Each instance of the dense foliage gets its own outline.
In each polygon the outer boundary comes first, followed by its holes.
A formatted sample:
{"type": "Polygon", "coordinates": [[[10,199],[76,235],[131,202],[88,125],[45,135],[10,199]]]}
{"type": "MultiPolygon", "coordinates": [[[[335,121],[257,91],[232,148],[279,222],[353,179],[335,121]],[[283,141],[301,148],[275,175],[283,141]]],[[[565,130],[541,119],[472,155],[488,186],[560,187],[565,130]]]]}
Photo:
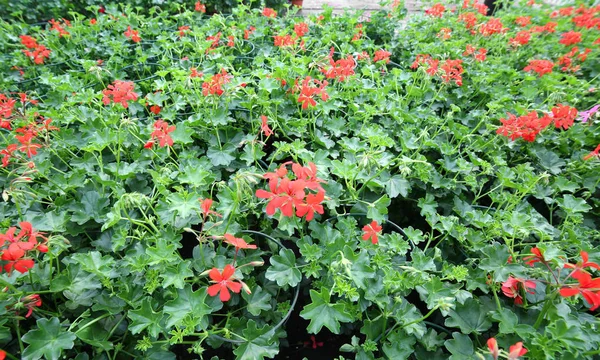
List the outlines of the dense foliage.
{"type": "Polygon", "coordinates": [[[374,13],[367,22],[357,12],[334,17],[330,8],[319,16],[306,18],[240,5],[229,15],[206,16],[198,5],[185,12],[139,15],[131,8],[110,7],[91,18],[77,14],[38,27],[17,22],[0,22],[0,97],[0,244],[1,258],[0,355],[13,359],[143,359],[208,358],[265,359],[277,356],[373,359],[591,359],[600,353],[597,312],[600,302],[600,233],[599,100],[600,6],[546,7],[529,2],[487,18],[483,7],[467,1],[453,6],[435,4],[422,15],[406,19],[398,1],[391,12],[374,13]]]}

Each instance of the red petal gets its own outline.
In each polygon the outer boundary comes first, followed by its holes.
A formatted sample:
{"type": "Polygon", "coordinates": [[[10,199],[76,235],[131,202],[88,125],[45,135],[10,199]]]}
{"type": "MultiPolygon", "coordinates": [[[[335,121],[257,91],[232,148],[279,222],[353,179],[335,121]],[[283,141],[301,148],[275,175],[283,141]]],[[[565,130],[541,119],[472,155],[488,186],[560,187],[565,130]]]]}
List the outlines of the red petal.
{"type": "Polygon", "coordinates": [[[223,280],[223,278],[221,274],[217,268],[214,268],[210,270],[209,275],[210,279],[216,282],[219,282],[223,280]]]}
{"type": "Polygon", "coordinates": [[[221,284],[215,284],[208,287],[207,291],[210,296],[216,296],[219,292],[221,289],[221,284]]]}

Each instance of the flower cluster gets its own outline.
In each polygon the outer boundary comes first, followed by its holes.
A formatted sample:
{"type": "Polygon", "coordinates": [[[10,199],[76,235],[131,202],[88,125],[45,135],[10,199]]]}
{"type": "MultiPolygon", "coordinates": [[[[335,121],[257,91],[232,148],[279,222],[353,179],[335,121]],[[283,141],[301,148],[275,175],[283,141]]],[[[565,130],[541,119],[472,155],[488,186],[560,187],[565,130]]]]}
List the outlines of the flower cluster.
{"type": "Polygon", "coordinates": [[[141,37],[139,36],[139,32],[136,30],[132,30],[131,26],[128,26],[127,30],[124,33],[125,37],[129,38],[130,39],[134,42],[137,43],[141,41],[141,37]]]}
{"type": "MultiPolygon", "coordinates": [[[[37,149],[42,148],[41,144],[34,142],[40,134],[46,134],[50,131],[58,130],[58,128],[50,125],[52,119],[40,117],[41,121],[40,123],[31,123],[26,126],[19,128],[14,131],[20,135],[15,135],[15,137],[18,142],[17,144],[10,144],[4,149],[0,151],[0,155],[2,155],[2,167],[8,166],[13,158],[20,158],[20,156],[15,153],[18,151],[24,153],[28,158],[32,158],[35,155],[37,155],[37,149]]],[[[33,162],[28,163],[28,168],[32,168],[35,166],[33,162]]]]}
{"type": "Polygon", "coordinates": [[[479,48],[478,50],[473,46],[469,44],[468,44],[464,53],[463,52],[463,56],[469,56],[473,55],[476,61],[481,62],[485,61],[487,53],[487,50],[484,48],[479,48]]]}
{"type": "Polygon", "coordinates": [[[220,73],[215,74],[207,81],[203,82],[202,87],[202,92],[204,96],[212,95],[216,95],[220,96],[224,93],[223,86],[231,81],[232,76],[228,74],[226,70],[223,68],[220,73]]]}
{"type": "Polygon", "coordinates": [[[422,65],[426,65],[426,73],[431,76],[435,75],[437,73],[439,64],[439,60],[433,58],[428,54],[418,54],[415,60],[411,65],[411,69],[416,69],[422,65]]]}
{"type": "Polygon", "coordinates": [[[329,96],[325,88],[329,83],[326,81],[321,81],[307,76],[302,82],[300,86],[297,79],[293,90],[297,91],[299,89],[300,93],[298,97],[298,102],[302,104],[302,109],[305,110],[311,107],[316,106],[315,96],[320,96],[323,101],[327,101],[329,96]]]}
{"type": "Polygon", "coordinates": [[[430,16],[435,17],[442,18],[443,14],[445,10],[445,6],[443,4],[439,3],[437,3],[430,8],[425,11],[426,14],[430,16]]]}
{"type": "Polygon", "coordinates": [[[352,39],[353,42],[356,41],[360,40],[363,35],[363,25],[359,23],[355,27],[355,32],[352,39]]]}
{"type": "Polygon", "coordinates": [[[25,35],[21,35],[20,37],[22,45],[23,45],[29,50],[22,50],[25,55],[32,59],[34,63],[39,65],[44,63],[45,59],[49,58],[51,51],[44,46],[37,43],[37,40],[32,37],[25,35]]]}
{"type": "Polygon", "coordinates": [[[528,26],[531,22],[531,16],[520,16],[515,19],[515,23],[520,26],[523,27],[524,27],[528,26]]]}
{"type": "Polygon", "coordinates": [[[320,69],[327,79],[336,79],[340,81],[343,81],[347,79],[347,77],[354,75],[354,71],[356,64],[352,55],[347,55],[347,57],[334,61],[333,56],[335,48],[331,47],[329,56],[328,57],[331,68],[322,68],[320,69]]]}
{"type": "Polygon", "coordinates": [[[317,169],[315,163],[309,163],[307,168],[297,163],[288,162],[283,164],[274,172],[265,174],[264,178],[269,180],[269,191],[260,189],[256,191],[256,197],[269,200],[266,207],[266,213],[270,216],[274,215],[277,209],[281,210],[282,215],[288,217],[294,217],[294,212],[297,217],[305,217],[306,221],[311,221],[314,217],[315,213],[322,214],[324,213],[322,202],[324,200],[325,192],[321,185],[324,181],[317,177],[317,169]],[[288,170],[286,166],[292,163],[292,170],[296,179],[290,179],[288,176],[288,170]]]}
{"type": "Polygon", "coordinates": [[[52,19],[48,22],[52,25],[50,30],[54,30],[58,32],[60,37],[66,36],[71,34],[69,32],[65,30],[64,26],[70,27],[71,25],[69,21],[63,18],[62,20],[62,24],[55,20],[56,19],[52,19]]]}
{"type": "Polygon", "coordinates": [[[509,39],[509,45],[516,47],[522,46],[528,44],[531,38],[531,34],[529,31],[523,30],[525,31],[519,31],[515,36],[515,37],[509,39]]]}
{"type": "Polygon", "coordinates": [[[277,12],[274,9],[270,8],[264,8],[262,12],[262,15],[268,18],[274,18],[277,16],[277,12]]]}
{"type": "Polygon", "coordinates": [[[124,108],[128,108],[128,101],[136,101],[138,98],[138,94],[134,92],[135,83],[128,81],[115,80],[112,85],[108,85],[107,89],[103,90],[103,95],[102,102],[106,105],[110,104],[111,102],[116,103],[120,103],[124,108]]]}
{"type": "Polygon", "coordinates": [[[584,269],[589,268],[600,270],[600,265],[589,261],[588,253],[581,250],[580,255],[583,260],[574,264],[568,263],[564,264],[564,269],[573,269],[565,281],[571,278],[575,279],[579,284],[574,284],[564,285],[559,291],[560,295],[564,297],[571,297],[580,294],[591,306],[590,310],[594,310],[600,307],[600,278],[593,278],[589,272],[584,269]]]}
{"type": "Polygon", "coordinates": [[[551,109],[552,114],[552,118],[554,122],[556,128],[562,128],[565,130],[572,126],[578,114],[577,109],[566,105],[559,104],[551,109]]]}
{"type": "Polygon", "coordinates": [[[31,253],[36,251],[44,253],[48,252],[47,239],[44,234],[35,230],[29,222],[19,222],[20,229],[18,235],[15,235],[17,227],[11,227],[4,233],[0,235],[0,241],[1,259],[4,263],[3,268],[7,273],[11,273],[13,269],[21,273],[25,273],[34,266],[35,263],[32,257],[31,253]]]}
{"type": "Polygon", "coordinates": [[[500,19],[494,18],[490,18],[486,23],[482,24],[480,28],[479,29],[479,33],[484,36],[490,36],[494,34],[500,34],[505,32],[509,29],[503,27],[503,25],[500,19]]]}
{"type": "Polygon", "coordinates": [[[516,299],[514,301],[515,304],[519,305],[523,304],[523,299],[521,290],[532,294],[535,293],[529,289],[536,289],[536,284],[534,281],[517,278],[510,276],[506,281],[502,283],[501,289],[505,296],[516,299]]]}
{"type": "Polygon", "coordinates": [[[299,22],[301,23],[296,23],[294,26],[294,31],[297,36],[297,37],[301,38],[302,37],[309,32],[309,25],[304,22],[299,22]]]}
{"type": "Polygon", "coordinates": [[[160,147],[173,146],[173,140],[169,134],[177,129],[175,125],[169,126],[168,123],[161,119],[158,119],[154,124],[154,130],[152,131],[150,140],[143,147],[148,149],[153,147],[155,141],[158,141],[160,147]]]}
{"type": "Polygon", "coordinates": [[[582,35],[580,32],[570,31],[565,33],[564,32],[561,36],[561,40],[558,42],[566,46],[574,45],[580,43],[582,40],[582,35]]]}
{"type": "Polygon", "coordinates": [[[586,60],[588,55],[591,51],[591,49],[586,49],[582,52],[579,52],[579,47],[575,46],[566,54],[558,58],[557,64],[562,66],[561,70],[567,72],[574,72],[579,70],[581,66],[580,64],[574,66],[574,56],[578,62],[582,63],[586,60]]]}
{"type": "Polygon", "coordinates": [[[541,77],[546,74],[551,73],[552,73],[552,70],[555,65],[552,61],[546,60],[530,60],[528,66],[524,67],[524,71],[529,72],[533,71],[537,73],[539,77],[541,77]]]}
{"type": "Polygon", "coordinates": [[[205,4],[203,4],[199,1],[198,0],[195,4],[194,11],[204,13],[206,13],[206,8],[205,4]]]}
{"type": "Polygon", "coordinates": [[[373,62],[377,62],[382,61],[386,64],[390,62],[390,59],[391,53],[385,50],[381,49],[376,51],[375,52],[373,58],[373,62]]]}
{"type": "Polygon", "coordinates": [[[364,233],[363,232],[362,239],[365,240],[371,240],[372,244],[377,244],[378,242],[378,236],[380,231],[381,233],[382,229],[382,227],[377,223],[378,222],[373,220],[370,224],[365,225],[362,229],[364,233]]]}
{"type": "MultiPolygon", "coordinates": [[[[210,296],[215,296],[218,294],[221,301],[226,302],[230,300],[231,296],[229,290],[239,294],[242,288],[242,283],[234,277],[235,269],[231,264],[227,264],[221,272],[216,268],[211,269],[208,275],[214,284],[208,287],[207,291],[210,296]]],[[[249,289],[247,292],[250,293],[249,289]]]]}
{"type": "MultiPolygon", "coordinates": [[[[466,28],[468,29],[472,29],[476,26],[478,21],[477,16],[475,13],[470,12],[466,12],[459,15],[458,20],[459,22],[463,22],[464,23],[466,28]]],[[[474,34],[475,32],[476,31],[472,30],[474,34]]]]}
{"type": "Polygon", "coordinates": [[[457,86],[462,86],[462,74],[464,70],[462,66],[462,60],[445,60],[440,67],[442,72],[441,77],[444,82],[448,83],[453,80],[457,86]]]}
{"type": "Polygon", "coordinates": [[[518,138],[522,138],[526,141],[533,142],[538,134],[549,125],[553,121],[550,117],[546,115],[539,119],[538,113],[535,111],[531,111],[530,113],[517,117],[515,115],[508,113],[508,118],[504,119],[503,117],[500,121],[503,125],[497,130],[497,134],[498,134],[508,137],[513,141],[518,138]]]}

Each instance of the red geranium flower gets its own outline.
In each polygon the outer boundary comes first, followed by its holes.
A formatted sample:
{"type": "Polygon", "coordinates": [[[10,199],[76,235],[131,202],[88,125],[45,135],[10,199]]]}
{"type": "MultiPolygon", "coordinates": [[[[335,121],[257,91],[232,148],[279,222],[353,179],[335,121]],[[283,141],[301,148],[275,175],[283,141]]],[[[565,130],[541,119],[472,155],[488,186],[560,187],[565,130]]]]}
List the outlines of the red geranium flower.
{"type": "Polygon", "coordinates": [[[564,32],[561,36],[561,40],[558,42],[561,44],[568,46],[572,45],[577,44],[582,41],[582,35],[580,32],[570,31],[565,33],[564,32]]]}
{"type": "Polygon", "coordinates": [[[137,30],[132,30],[131,26],[128,26],[127,30],[124,33],[124,35],[128,38],[129,38],[134,42],[136,43],[141,41],[141,39],[137,30]]]}
{"type": "Polygon", "coordinates": [[[577,109],[566,105],[559,104],[551,109],[553,116],[554,123],[556,128],[562,128],[566,130],[571,126],[572,126],[576,118],[578,113],[577,109]]]}
{"type": "Polygon", "coordinates": [[[107,89],[103,90],[103,97],[102,101],[106,106],[111,102],[111,98],[114,103],[120,103],[124,108],[128,108],[128,104],[127,101],[136,101],[138,98],[138,94],[133,91],[135,86],[134,82],[128,81],[115,80],[112,85],[108,85],[107,89]]]}
{"type": "Polygon", "coordinates": [[[212,214],[216,215],[214,216],[222,217],[222,215],[212,210],[211,209],[213,203],[213,199],[198,199],[201,203],[201,208],[203,215],[204,219],[212,214]]]}
{"type": "Polygon", "coordinates": [[[382,232],[382,227],[377,223],[378,222],[374,220],[369,224],[365,225],[362,229],[365,233],[361,236],[363,240],[368,240],[370,239],[373,244],[377,244],[378,242],[378,234],[381,230],[382,232]]]}
{"type": "Polygon", "coordinates": [[[531,16],[520,16],[516,18],[515,23],[520,26],[523,27],[524,27],[530,24],[531,22],[531,16]]]}
{"type": "Polygon", "coordinates": [[[496,339],[492,337],[493,338],[488,339],[487,342],[488,349],[489,349],[494,360],[497,360],[499,355],[499,350],[498,345],[496,339]]]}
{"type": "Polygon", "coordinates": [[[534,281],[517,278],[510,276],[506,281],[502,283],[502,291],[506,297],[515,298],[515,304],[520,305],[523,303],[523,299],[521,295],[521,289],[532,294],[535,292],[528,290],[536,288],[536,284],[534,281]]]}
{"type": "Polygon", "coordinates": [[[159,114],[161,110],[160,106],[156,105],[154,105],[150,107],[150,112],[155,113],[153,114],[157,115],[159,114]]]}
{"type": "Polygon", "coordinates": [[[215,296],[220,292],[220,300],[223,302],[230,300],[231,296],[229,290],[233,291],[235,293],[240,293],[242,286],[239,282],[235,282],[234,280],[230,280],[235,272],[235,268],[231,265],[227,264],[221,274],[216,267],[210,270],[209,275],[212,282],[215,282],[215,284],[208,287],[207,291],[210,296],[215,296]]]}
{"type": "Polygon", "coordinates": [[[480,27],[479,32],[484,36],[489,36],[495,34],[502,33],[507,31],[507,28],[504,28],[502,23],[500,19],[494,18],[490,18],[489,20],[480,27]]]}
{"type": "Polygon", "coordinates": [[[268,18],[274,18],[277,16],[277,12],[274,9],[270,8],[264,8],[262,12],[262,15],[268,18]]]}
{"type": "Polygon", "coordinates": [[[540,119],[536,111],[533,111],[527,114],[517,117],[515,115],[508,113],[508,119],[500,119],[503,125],[497,130],[497,134],[509,137],[513,141],[520,137],[529,142],[533,142],[538,134],[550,124],[553,120],[548,116],[544,116],[540,119]]]}
{"type": "Polygon", "coordinates": [[[546,74],[551,73],[552,73],[552,70],[555,65],[552,61],[546,60],[530,60],[529,65],[524,68],[524,71],[528,72],[533,71],[537,73],[540,77],[546,74]]]}
{"type": "Polygon", "coordinates": [[[261,115],[261,130],[264,135],[268,137],[269,136],[273,134],[273,132],[270,128],[267,122],[268,120],[268,119],[265,115],[261,115]]]}
{"type": "Polygon", "coordinates": [[[435,17],[441,18],[442,17],[445,10],[445,6],[443,4],[437,3],[430,8],[425,11],[426,14],[430,16],[435,17]]]}
{"type": "Polygon", "coordinates": [[[28,318],[32,313],[34,309],[34,308],[39,307],[42,305],[42,301],[39,295],[37,294],[34,294],[23,297],[21,301],[23,304],[28,310],[27,315],[26,313],[25,318],[28,318]]]}
{"type": "Polygon", "coordinates": [[[236,252],[241,249],[257,249],[256,245],[247,244],[245,240],[241,238],[237,238],[234,236],[230,234],[225,234],[224,237],[225,238],[224,242],[234,246],[236,248],[236,252]]]}
{"type": "MultiPolygon", "coordinates": [[[[583,158],[584,160],[588,160],[594,157],[600,157],[600,143],[596,148],[583,158]]],[[[3,162],[4,164],[4,160],[3,158],[3,162]]]]}
{"type": "Polygon", "coordinates": [[[296,216],[301,217],[306,216],[306,220],[309,221],[313,220],[315,212],[319,214],[324,214],[323,204],[322,206],[321,204],[324,199],[325,192],[323,190],[319,190],[316,194],[307,194],[305,203],[301,203],[296,206],[296,216]]]}
{"type": "Polygon", "coordinates": [[[574,269],[573,271],[574,273],[578,273],[584,271],[584,269],[589,267],[593,268],[597,270],[600,270],[600,265],[594,262],[590,262],[588,253],[585,251],[580,251],[580,255],[582,259],[583,260],[576,263],[577,264],[572,264],[568,263],[564,264],[564,268],[569,268],[574,269]]]}
{"type": "Polygon", "coordinates": [[[531,36],[530,32],[526,31],[521,31],[516,34],[514,38],[510,38],[509,40],[509,44],[513,46],[519,46],[526,45],[529,41],[531,37],[531,36]]]}
{"type": "Polygon", "coordinates": [[[391,53],[385,50],[381,49],[376,51],[375,52],[373,58],[373,62],[383,61],[386,64],[390,62],[390,59],[391,53]]]}
{"type": "Polygon", "coordinates": [[[294,31],[298,37],[303,37],[305,34],[309,32],[309,29],[308,24],[305,23],[305,22],[301,22],[294,25],[294,31]]]}
{"type": "Polygon", "coordinates": [[[535,247],[531,249],[532,256],[525,257],[523,260],[524,260],[526,264],[533,267],[535,263],[539,262],[544,263],[546,263],[545,259],[540,249],[536,247],[535,247]]]}
{"type": "Polygon", "coordinates": [[[522,342],[517,342],[517,343],[509,347],[509,352],[508,359],[511,360],[515,360],[524,355],[527,353],[527,349],[524,348],[522,342]]]}
{"type": "Polygon", "coordinates": [[[155,122],[154,126],[154,130],[151,134],[151,139],[143,146],[146,148],[151,148],[157,139],[160,147],[172,146],[174,142],[173,141],[169,134],[176,130],[176,125],[170,126],[166,122],[160,119],[155,122]]]}
{"type": "Polygon", "coordinates": [[[195,4],[195,11],[197,12],[206,13],[206,6],[199,1],[198,0],[195,4]]]}
{"type": "Polygon", "coordinates": [[[594,310],[600,307],[600,278],[592,279],[591,275],[584,271],[579,271],[575,270],[571,276],[580,283],[577,285],[569,285],[561,288],[559,292],[561,296],[566,297],[577,296],[575,295],[581,294],[584,298],[591,306],[590,310],[594,310]]]}

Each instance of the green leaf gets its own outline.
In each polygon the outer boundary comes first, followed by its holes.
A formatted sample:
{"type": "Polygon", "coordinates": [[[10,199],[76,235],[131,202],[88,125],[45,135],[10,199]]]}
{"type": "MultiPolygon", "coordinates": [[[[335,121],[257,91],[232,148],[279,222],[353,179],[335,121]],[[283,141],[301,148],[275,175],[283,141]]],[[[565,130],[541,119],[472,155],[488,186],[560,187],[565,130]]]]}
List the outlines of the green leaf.
{"type": "Polygon", "coordinates": [[[367,211],[367,217],[380,223],[381,223],[385,220],[384,216],[388,213],[388,207],[391,203],[390,198],[386,195],[384,195],[374,203],[369,205],[367,211]]]}
{"type": "Polygon", "coordinates": [[[587,212],[592,208],[585,200],[580,198],[576,198],[569,194],[565,194],[562,199],[558,199],[559,205],[569,213],[587,212]]]}
{"type": "Polygon", "coordinates": [[[44,358],[48,360],[58,360],[63,350],[67,350],[73,348],[76,337],[73,333],[64,330],[61,326],[58,318],[54,317],[50,320],[43,318],[36,321],[37,329],[31,330],[22,337],[23,342],[29,344],[22,354],[22,360],[34,360],[44,358]]]}
{"type": "Polygon", "coordinates": [[[459,360],[474,359],[474,349],[473,344],[469,336],[456,332],[452,334],[453,339],[445,341],[445,345],[448,350],[452,355],[449,359],[455,360],[459,360]]]}
{"type": "Polygon", "coordinates": [[[262,360],[266,357],[271,359],[279,353],[279,348],[277,338],[268,330],[268,326],[266,325],[258,329],[254,320],[249,320],[246,328],[242,333],[248,341],[240,345],[234,350],[234,354],[237,356],[237,360],[262,360]]]}
{"type": "Polygon", "coordinates": [[[459,304],[448,312],[449,316],[445,321],[445,325],[449,327],[459,327],[462,333],[465,334],[475,333],[479,334],[489,329],[492,324],[487,318],[487,312],[480,303],[473,299],[469,299],[463,303],[465,304],[459,304]]]}
{"type": "Polygon", "coordinates": [[[279,286],[289,285],[293,287],[297,285],[302,280],[302,275],[299,269],[297,268],[295,263],[296,259],[293,251],[289,249],[281,249],[278,255],[272,256],[270,259],[271,266],[267,270],[265,277],[272,281],[276,281],[279,286]]]}
{"type": "Polygon", "coordinates": [[[183,289],[185,285],[185,279],[194,275],[194,274],[190,267],[191,267],[190,262],[185,260],[178,263],[177,266],[168,266],[160,275],[163,279],[162,287],[166,288],[172,285],[178,289],[183,289]]]}
{"type": "Polygon", "coordinates": [[[160,322],[163,316],[162,312],[156,312],[152,309],[150,297],[147,297],[142,301],[140,309],[129,311],[127,315],[132,321],[129,327],[129,329],[133,335],[140,333],[146,328],[148,332],[153,338],[157,338],[162,329],[160,322]]]}
{"type": "Polygon", "coordinates": [[[395,175],[389,179],[385,184],[386,190],[390,198],[396,198],[399,194],[403,197],[407,197],[409,192],[411,188],[410,182],[401,176],[399,175],[395,175]]]}
{"type": "Polygon", "coordinates": [[[78,262],[83,270],[96,275],[100,278],[114,278],[118,276],[114,269],[115,265],[115,260],[109,255],[102,256],[101,252],[95,251],[84,253],[78,253],[73,255],[72,258],[78,262]]]}
{"type": "Polygon", "coordinates": [[[330,331],[336,334],[340,334],[340,322],[349,322],[353,321],[352,316],[346,312],[344,303],[331,304],[329,291],[325,288],[323,288],[320,293],[314,290],[310,290],[311,304],[308,305],[301,311],[300,316],[305,319],[310,320],[310,323],[307,329],[308,333],[316,334],[321,330],[323,326],[327,327],[330,331]]]}
{"type": "Polygon", "coordinates": [[[182,320],[188,316],[191,321],[190,323],[185,322],[186,325],[194,324],[194,326],[200,326],[204,330],[208,325],[208,320],[207,315],[211,314],[213,309],[206,303],[207,291],[203,288],[202,288],[194,292],[190,284],[181,290],[177,290],[176,298],[164,304],[164,312],[169,315],[166,325],[169,328],[177,324],[182,324],[182,320]]]}
{"type": "Polygon", "coordinates": [[[220,147],[216,146],[212,146],[208,148],[207,152],[207,156],[210,160],[214,166],[221,166],[219,165],[228,166],[235,158],[236,146],[231,143],[226,143],[220,147]]]}
{"type": "Polygon", "coordinates": [[[344,257],[351,263],[349,267],[349,274],[352,279],[357,286],[362,289],[366,289],[365,279],[375,278],[375,271],[370,267],[369,260],[369,256],[366,250],[361,250],[359,254],[354,253],[354,252],[348,245],[344,249],[344,257]]]}
{"type": "Polygon", "coordinates": [[[268,311],[272,309],[270,302],[271,298],[271,294],[263,290],[260,286],[256,286],[252,291],[252,294],[248,294],[244,291],[241,293],[247,304],[247,309],[252,315],[256,316],[260,315],[261,311],[268,311]]]}
{"type": "Polygon", "coordinates": [[[409,356],[414,353],[414,344],[416,343],[416,339],[414,336],[406,334],[403,330],[396,330],[390,334],[386,340],[386,342],[383,346],[383,351],[386,355],[388,359],[400,360],[404,359],[408,359],[409,356]]]}

